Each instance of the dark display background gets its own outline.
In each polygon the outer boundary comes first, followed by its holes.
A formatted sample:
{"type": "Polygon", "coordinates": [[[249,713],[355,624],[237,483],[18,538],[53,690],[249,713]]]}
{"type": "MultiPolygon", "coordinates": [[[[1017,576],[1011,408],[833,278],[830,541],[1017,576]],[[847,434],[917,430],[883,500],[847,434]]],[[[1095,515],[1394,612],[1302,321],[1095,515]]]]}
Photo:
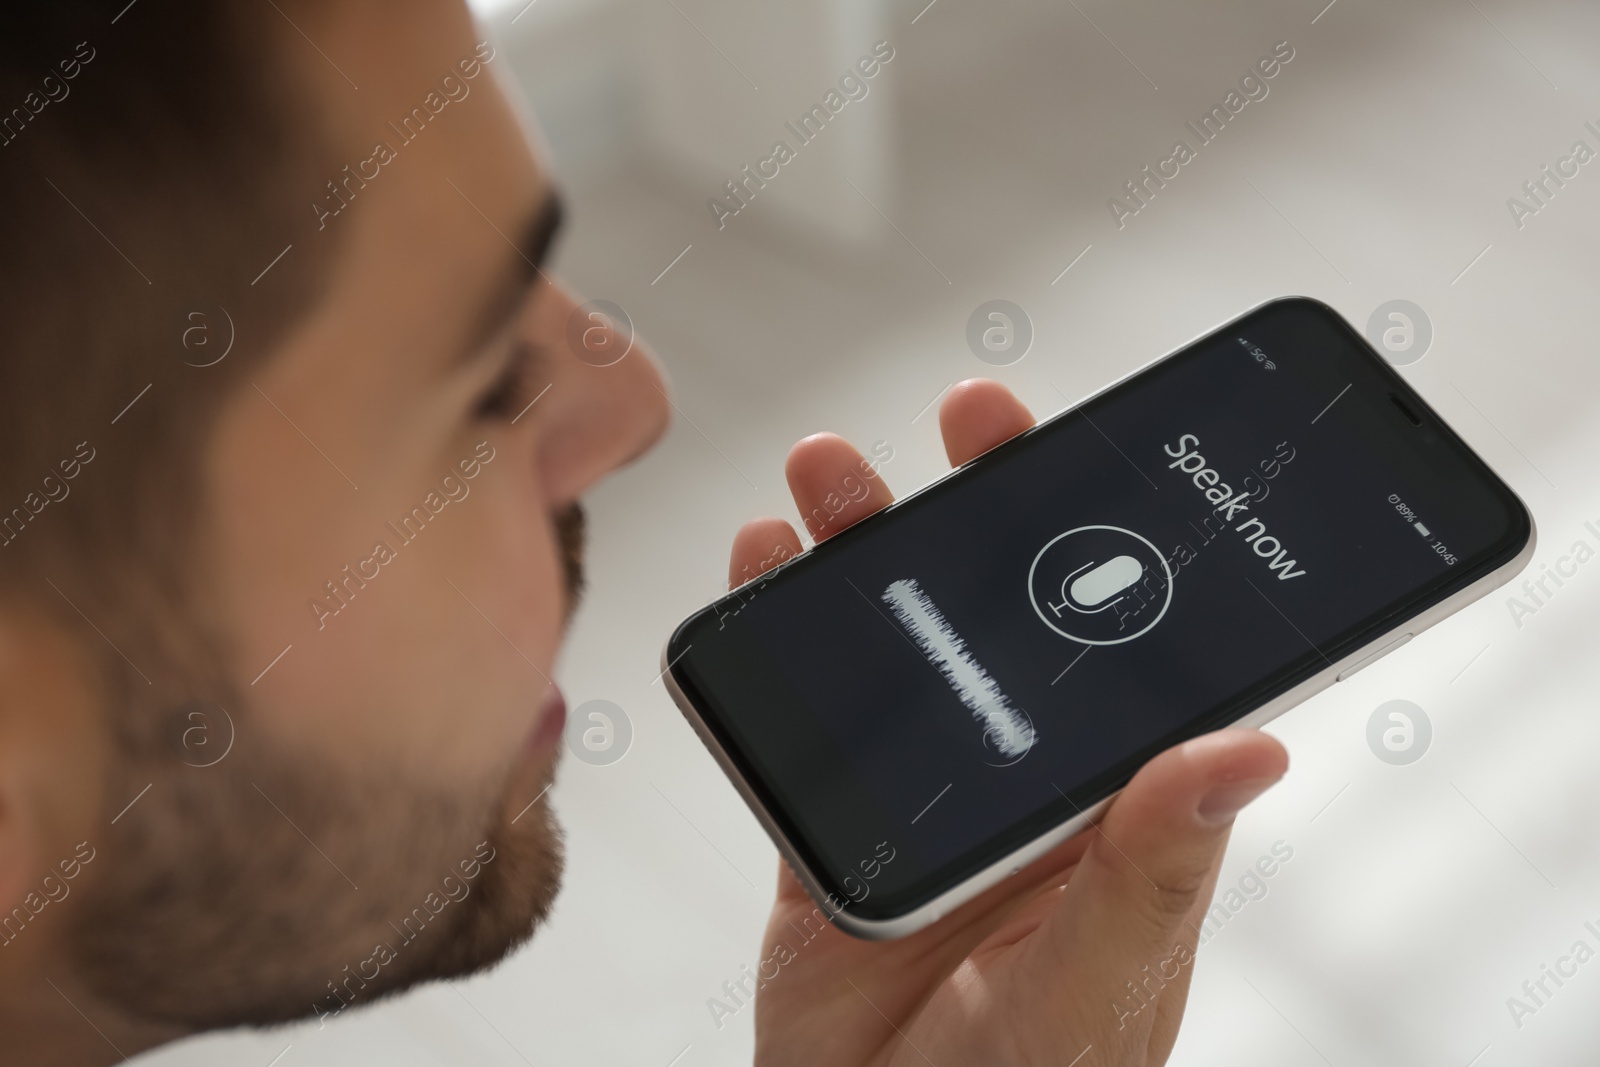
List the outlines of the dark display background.
{"type": "MultiPolygon", "coordinates": [[[[1528,535],[1520,504],[1332,313],[1309,301],[1284,301],[1267,306],[840,537],[685,624],[671,645],[675,674],[821,877],[865,917],[898,913],[950,886],[1119,787],[1139,764],[1166,745],[1236,717],[1513,555],[1528,535]],[[1124,644],[1078,644],[1047,627],[1029,599],[1029,570],[1043,547],[1061,533],[1090,524],[1124,528],[1152,542],[1174,571],[1170,606],[1150,630],[1124,644]],[[1009,762],[880,597],[890,582],[914,578],[1011,703],[1031,718],[1038,740],[1022,759],[1009,762]],[[1184,433],[1233,491],[1254,490],[1248,508],[1223,525],[1192,476],[1169,466],[1184,433]],[[1282,581],[1236,528],[1258,518],[1305,574],[1282,581]],[[882,841],[897,855],[863,891],[860,871],[882,841]],[[1429,527],[1426,537],[1397,512],[1390,495],[1398,495],[1429,527]],[[1394,391],[1423,419],[1419,428],[1389,398],[1394,391]],[[1432,544],[1437,539],[1459,560],[1452,567],[1432,544]]],[[[1149,607],[1125,620],[1131,632],[1149,622],[1166,596],[1159,581],[1149,607]]]]}

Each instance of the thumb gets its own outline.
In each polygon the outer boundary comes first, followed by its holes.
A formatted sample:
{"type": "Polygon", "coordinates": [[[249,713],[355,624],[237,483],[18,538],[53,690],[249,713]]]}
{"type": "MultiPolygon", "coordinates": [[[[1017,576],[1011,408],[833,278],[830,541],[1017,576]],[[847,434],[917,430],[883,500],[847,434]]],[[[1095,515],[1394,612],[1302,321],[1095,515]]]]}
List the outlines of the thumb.
{"type": "Polygon", "coordinates": [[[1147,1033],[1156,1013],[1141,1009],[1166,983],[1187,986],[1198,930],[1190,916],[1203,889],[1212,885],[1235,814],[1282,777],[1287,768],[1287,753],[1278,741],[1255,730],[1232,729],[1200,737],[1160,754],[1141,770],[1111,805],[1090,848],[1033,942],[1049,993],[1088,1006],[1092,1025],[1096,1010],[1103,1010],[1107,1031],[1126,1028],[1130,1014],[1138,1017],[1139,1032],[1147,1033]]]}

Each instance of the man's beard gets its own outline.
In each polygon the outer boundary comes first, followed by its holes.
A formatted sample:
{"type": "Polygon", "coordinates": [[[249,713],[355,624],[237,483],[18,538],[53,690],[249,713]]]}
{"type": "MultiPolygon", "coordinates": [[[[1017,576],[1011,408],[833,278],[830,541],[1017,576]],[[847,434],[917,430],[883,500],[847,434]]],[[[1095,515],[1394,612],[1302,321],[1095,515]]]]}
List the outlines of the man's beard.
{"type": "Polygon", "coordinates": [[[586,532],[586,515],[580,505],[574,503],[555,514],[554,526],[561,555],[564,582],[567,593],[567,611],[568,617],[575,610],[585,588],[584,551],[586,532]]]}
{"type": "MultiPolygon", "coordinates": [[[[561,831],[542,793],[552,783],[553,763],[532,783],[505,774],[497,781],[451,791],[422,786],[378,765],[357,776],[311,754],[279,750],[249,728],[249,709],[233,712],[240,728],[231,752],[213,766],[195,767],[175,740],[191,734],[197,707],[221,730],[221,709],[199,702],[176,709],[153,731],[118,731],[121,755],[109,789],[116,801],[150,787],[102,841],[89,841],[104,858],[75,915],[68,942],[76,975],[94,994],[140,1018],[196,1029],[269,1024],[332,1014],[421,982],[463,975],[491,966],[530,937],[552,907],[564,865],[561,831]]],[[[583,513],[575,506],[555,516],[571,612],[582,585],[583,513]]]]}

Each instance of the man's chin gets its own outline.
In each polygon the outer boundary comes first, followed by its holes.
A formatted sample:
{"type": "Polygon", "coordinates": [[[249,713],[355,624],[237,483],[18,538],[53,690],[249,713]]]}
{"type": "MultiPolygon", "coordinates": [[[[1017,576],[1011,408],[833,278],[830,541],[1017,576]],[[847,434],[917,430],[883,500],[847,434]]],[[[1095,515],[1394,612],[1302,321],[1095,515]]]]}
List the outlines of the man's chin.
{"type": "Polygon", "coordinates": [[[514,827],[495,833],[474,848],[470,858],[400,917],[377,930],[375,944],[368,956],[341,967],[310,1011],[323,1018],[429,981],[459,977],[491,968],[531,938],[548,917],[559,889],[564,866],[563,834],[549,807],[541,801],[524,812],[514,827]]]}
{"type": "Polygon", "coordinates": [[[564,865],[563,836],[547,800],[556,754],[521,762],[490,798],[422,796],[393,781],[352,784],[279,758],[268,766],[239,752],[213,775],[175,774],[146,765],[129,769],[145,783],[160,775],[138,810],[106,844],[103,877],[86,891],[69,936],[74,966],[84,987],[132,1017],[193,1030],[327,1018],[427,981],[460,976],[492,967],[528,939],[551,912],[564,865]]]}

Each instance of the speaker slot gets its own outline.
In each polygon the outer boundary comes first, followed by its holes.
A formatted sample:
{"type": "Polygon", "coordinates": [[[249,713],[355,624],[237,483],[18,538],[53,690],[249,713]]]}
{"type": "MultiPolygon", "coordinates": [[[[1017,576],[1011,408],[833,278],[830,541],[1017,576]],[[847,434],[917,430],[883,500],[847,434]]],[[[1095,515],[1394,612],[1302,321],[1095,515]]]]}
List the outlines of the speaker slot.
{"type": "Polygon", "coordinates": [[[1396,394],[1390,393],[1389,397],[1394,406],[1415,426],[1419,427],[1423,425],[1423,421],[1401,397],[1396,394]]]}

